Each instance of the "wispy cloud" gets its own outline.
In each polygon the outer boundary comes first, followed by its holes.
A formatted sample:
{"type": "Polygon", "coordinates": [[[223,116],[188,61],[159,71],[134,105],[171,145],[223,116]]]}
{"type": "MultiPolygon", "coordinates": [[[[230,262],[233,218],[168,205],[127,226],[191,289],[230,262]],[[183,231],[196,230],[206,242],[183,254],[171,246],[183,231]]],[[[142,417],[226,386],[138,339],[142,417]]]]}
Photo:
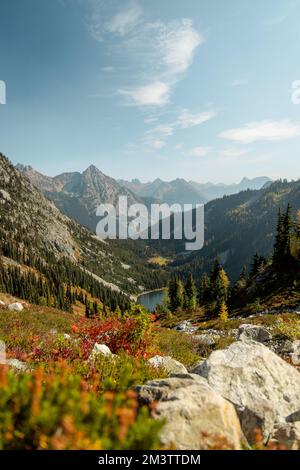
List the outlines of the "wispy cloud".
{"type": "Polygon", "coordinates": [[[124,36],[132,31],[139,23],[141,19],[142,14],[142,10],[137,1],[131,0],[125,7],[108,21],[104,25],[104,29],[108,32],[118,34],[121,36],[124,36]]]}
{"type": "Polygon", "coordinates": [[[184,109],[178,117],[178,119],[175,125],[183,129],[186,129],[192,127],[197,126],[214,118],[217,114],[215,111],[209,111],[197,113],[191,113],[188,109],[184,109]]]}
{"type": "MultiPolygon", "coordinates": [[[[162,123],[151,128],[146,131],[143,141],[144,144],[154,149],[153,142],[162,142],[165,143],[159,147],[161,148],[166,145],[166,138],[171,137],[175,132],[179,130],[184,130],[196,126],[198,126],[214,118],[217,114],[216,112],[211,110],[194,113],[187,109],[183,109],[173,121],[171,122],[162,123]]],[[[190,151],[187,151],[187,154],[194,156],[204,156],[204,152],[208,151],[211,148],[205,147],[196,147],[190,151]]]]}
{"type": "Polygon", "coordinates": [[[126,98],[125,104],[142,107],[154,107],[166,105],[176,84],[192,64],[198,47],[204,42],[204,38],[195,28],[191,19],[183,18],[167,22],[159,21],[148,21],[140,5],[137,0],[130,0],[118,11],[120,3],[113,0],[95,0],[94,10],[90,22],[90,29],[93,36],[96,40],[102,41],[111,36],[115,38],[112,42],[112,53],[122,54],[122,59],[127,58],[128,70],[132,70],[131,77],[128,73],[125,82],[119,86],[118,93],[126,98]]]}
{"type": "Polygon", "coordinates": [[[124,4],[122,9],[118,11],[119,3],[114,0],[92,0],[91,4],[92,6],[92,12],[89,19],[89,28],[92,35],[97,41],[103,41],[104,36],[108,33],[117,35],[124,37],[136,28],[139,23],[142,19],[142,9],[136,0],[130,0],[124,4]]]}
{"type": "Polygon", "coordinates": [[[152,148],[156,150],[162,149],[166,145],[165,141],[161,140],[150,140],[149,144],[151,148],[152,148]]]}
{"type": "Polygon", "coordinates": [[[214,118],[218,114],[212,110],[194,113],[187,109],[183,109],[174,121],[166,123],[163,123],[150,129],[146,131],[146,135],[160,135],[166,137],[172,136],[177,129],[187,129],[196,126],[198,126],[214,118]]]}
{"type": "Polygon", "coordinates": [[[119,89],[118,93],[126,97],[129,105],[148,106],[148,105],[155,106],[161,106],[165,104],[169,101],[170,93],[170,89],[169,85],[160,81],[158,81],[151,84],[137,87],[132,89],[119,89]]]}
{"type": "Polygon", "coordinates": [[[246,148],[226,148],[228,149],[221,150],[219,153],[219,158],[229,160],[234,159],[234,160],[249,153],[250,150],[246,148]]]}
{"type": "Polygon", "coordinates": [[[176,75],[184,72],[189,68],[193,61],[195,52],[199,45],[203,43],[204,39],[200,33],[194,28],[193,23],[191,19],[183,19],[178,21],[174,21],[169,23],[157,22],[151,25],[153,29],[157,31],[158,35],[158,41],[160,48],[163,61],[167,69],[167,74],[176,75]]]}
{"type": "Polygon", "coordinates": [[[198,157],[204,157],[208,155],[211,150],[211,147],[205,147],[200,146],[189,149],[191,150],[187,153],[191,156],[198,157]]]}
{"type": "Polygon", "coordinates": [[[119,91],[129,99],[129,104],[140,106],[161,106],[168,103],[173,88],[184,72],[186,72],[193,62],[194,56],[197,48],[204,41],[199,32],[194,28],[192,20],[186,19],[182,19],[168,23],[159,21],[152,23],[144,22],[143,27],[136,30],[134,39],[128,42],[131,48],[134,42],[138,41],[140,49],[144,43],[144,47],[143,64],[152,69],[155,63],[155,69],[151,78],[151,72],[148,80],[148,84],[136,86],[132,89],[124,88],[119,91]]]}
{"type": "Polygon", "coordinates": [[[219,136],[222,138],[244,144],[247,144],[259,141],[280,141],[300,137],[300,124],[286,119],[287,120],[273,121],[267,120],[256,122],[251,122],[240,128],[236,128],[224,131],[219,136]]]}

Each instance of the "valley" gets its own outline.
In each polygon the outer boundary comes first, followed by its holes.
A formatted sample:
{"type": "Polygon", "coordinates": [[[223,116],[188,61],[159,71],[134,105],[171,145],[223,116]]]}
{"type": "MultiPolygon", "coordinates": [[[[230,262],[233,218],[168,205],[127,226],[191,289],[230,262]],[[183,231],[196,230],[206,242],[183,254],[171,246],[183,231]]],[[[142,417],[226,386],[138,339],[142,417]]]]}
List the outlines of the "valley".
{"type": "Polygon", "coordinates": [[[119,195],[129,195],[135,203],[144,197],[111,180],[93,166],[82,174],[67,174],[51,179],[38,174],[30,167],[16,168],[0,154],[0,256],[0,344],[1,348],[0,383],[4,392],[5,420],[0,426],[0,449],[57,449],[156,449],[167,448],[190,449],[294,449],[299,447],[298,422],[300,379],[300,332],[299,224],[300,182],[275,181],[257,189],[246,189],[236,194],[226,195],[205,204],[205,246],[200,252],[184,252],[184,240],[99,240],[91,229],[92,213],[99,202],[114,202],[119,195]],[[290,405],[282,404],[280,397],[284,390],[290,405]],[[182,434],[182,414],[188,411],[188,417],[182,434]],[[65,202],[66,198],[72,197],[72,212],[65,202]],[[33,413],[30,423],[26,419],[29,409],[33,413]],[[268,396],[273,418],[264,399],[268,396]],[[253,374],[264,379],[252,381],[253,374]],[[73,391],[66,403],[68,389],[73,391]],[[254,393],[263,400],[253,400],[254,393]],[[39,390],[37,399],[32,389],[39,390]],[[228,362],[228,357],[238,358],[228,362]]]}

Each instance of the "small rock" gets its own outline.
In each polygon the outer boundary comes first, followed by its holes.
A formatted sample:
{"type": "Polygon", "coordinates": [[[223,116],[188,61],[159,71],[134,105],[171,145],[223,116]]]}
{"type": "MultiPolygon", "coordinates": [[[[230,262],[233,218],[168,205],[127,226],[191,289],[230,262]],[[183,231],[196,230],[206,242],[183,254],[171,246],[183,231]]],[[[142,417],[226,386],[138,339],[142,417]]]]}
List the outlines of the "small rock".
{"type": "Polygon", "coordinates": [[[24,308],[22,304],[18,302],[14,303],[13,303],[9,305],[8,306],[9,311],[14,311],[21,312],[24,308]]]}
{"type": "Polygon", "coordinates": [[[185,320],[181,322],[173,328],[174,330],[181,331],[187,333],[194,333],[198,328],[192,325],[192,324],[189,320],[185,320]]]}
{"type": "Polygon", "coordinates": [[[6,362],[7,366],[8,365],[14,369],[18,371],[25,371],[27,368],[27,364],[16,359],[10,359],[6,360],[6,362]]]}
{"type": "Polygon", "coordinates": [[[7,305],[2,301],[0,299],[0,308],[4,307],[7,305]]]}
{"type": "Polygon", "coordinates": [[[202,366],[205,361],[204,359],[200,361],[195,365],[193,367],[191,370],[192,375],[193,374],[196,374],[201,375],[202,366]]]}
{"type": "Polygon", "coordinates": [[[172,374],[183,374],[187,373],[187,370],[183,364],[169,356],[162,356],[156,355],[148,360],[148,362],[152,367],[157,368],[163,368],[169,375],[172,374]]]}
{"type": "Polygon", "coordinates": [[[238,339],[242,340],[246,340],[248,339],[262,343],[266,341],[272,340],[272,336],[270,332],[265,328],[257,325],[247,324],[243,324],[239,326],[238,331],[238,339]]]}
{"type": "Polygon", "coordinates": [[[293,343],[291,340],[285,340],[280,346],[281,351],[279,352],[286,353],[292,353],[294,352],[294,348],[293,343]]]}
{"type": "Polygon", "coordinates": [[[296,353],[292,353],[290,357],[291,357],[291,361],[293,365],[298,366],[300,365],[300,355],[296,353]]]}
{"type": "Polygon", "coordinates": [[[213,336],[209,334],[203,334],[201,335],[194,335],[193,337],[197,342],[199,345],[208,346],[215,346],[217,339],[220,339],[220,335],[219,337],[213,336]]]}
{"type": "Polygon", "coordinates": [[[71,339],[71,336],[68,334],[64,333],[63,335],[64,339],[69,340],[71,339]]]}
{"type": "Polygon", "coordinates": [[[283,446],[288,450],[300,450],[300,422],[293,423],[287,423],[280,425],[276,426],[271,440],[274,441],[283,446]]]}

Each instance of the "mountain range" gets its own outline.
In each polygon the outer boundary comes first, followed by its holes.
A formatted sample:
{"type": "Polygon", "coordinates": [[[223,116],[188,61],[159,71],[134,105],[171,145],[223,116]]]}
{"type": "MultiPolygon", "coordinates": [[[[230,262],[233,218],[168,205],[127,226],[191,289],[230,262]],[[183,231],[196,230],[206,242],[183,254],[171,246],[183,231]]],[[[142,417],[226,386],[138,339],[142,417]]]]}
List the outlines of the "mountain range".
{"type": "Polygon", "coordinates": [[[61,211],[81,224],[95,231],[97,223],[96,210],[100,203],[109,203],[117,206],[119,196],[127,196],[129,205],[138,203],[151,204],[152,202],[183,205],[188,204],[206,203],[213,199],[236,193],[248,189],[259,189],[271,183],[270,178],[262,177],[251,179],[245,178],[238,184],[231,185],[207,183],[203,184],[185,180],[180,178],[167,182],[158,178],[151,183],[142,183],[137,179],[130,182],[123,180],[116,180],[104,174],[92,164],[82,173],[76,172],[64,173],[54,177],[45,176],[31,167],[18,164],[16,168],[25,176],[39,189],[43,192],[46,197],[52,200],[61,211]]]}
{"type": "MultiPolygon", "coordinates": [[[[184,241],[177,240],[119,241],[108,241],[108,247],[128,261],[128,265],[135,266],[134,273],[126,276],[136,280],[137,272],[143,265],[142,274],[150,273],[147,260],[161,256],[169,260],[169,264],[158,272],[162,282],[163,273],[175,271],[183,276],[192,271],[196,279],[205,271],[209,271],[214,259],[219,257],[232,279],[236,279],[243,265],[250,266],[252,258],[255,252],[268,256],[273,246],[278,206],[284,207],[290,201],[295,209],[300,207],[300,182],[273,182],[267,176],[251,179],[245,178],[238,184],[231,185],[207,183],[203,184],[179,179],[168,182],[158,179],[148,183],[142,183],[138,180],[127,181],[123,180],[118,181],[105,175],[93,165],[82,173],[74,172],[66,173],[53,177],[44,176],[29,166],[17,165],[17,169],[50,200],[55,203],[58,209],[72,219],[94,231],[97,223],[95,212],[98,204],[103,203],[116,204],[120,195],[127,195],[129,204],[145,202],[159,202],[189,204],[205,202],[205,244],[202,250],[192,253],[184,251],[184,241]]],[[[113,274],[106,270],[105,275],[111,280],[115,278],[113,274]]],[[[159,285],[159,280],[150,277],[152,284],[159,285]]],[[[134,286],[129,287],[127,282],[126,289],[134,292],[134,286]]],[[[147,281],[143,278],[145,286],[147,281]]],[[[118,264],[117,260],[112,263],[118,264]]]]}
{"type": "Polygon", "coordinates": [[[214,199],[220,198],[226,195],[234,194],[249,189],[261,189],[262,187],[271,183],[271,179],[267,177],[264,176],[251,179],[244,177],[240,183],[227,185],[222,183],[217,184],[213,183],[201,183],[193,181],[189,181],[179,178],[169,182],[157,178],[153,182],[143,183],[136,179],[129,181],[119,179],[119,183],[124,187],[126,187],[140,197],[152,198],[170,204],[176,203],[183,204],[187,204],[206,203],[214,199]]]}
{"type": "MultiPolygon", "coordinates": [[[[89,277],[90,283],[95,282],[110,291],[122,294],[137,294],[142,290],[159,287],[159,278],[155,271],[142,260],[132,252],[128,252],[114,244],[99,240],[90,230],[60,211],[58,207],[50,200],[0,153],[0,244],[5,247],[9,264],[18,265],[21,251],[23,258],[28,258],[29,254],[37,262],[33,265],[37,270],[46,263],[51,262],[67,272],[70,269],[74,270],[79,279],[85,275],[89,277]]],[[[88,208],[92,201],[92,193],[95,186],[80,186],[80,182],[89,180],[95,184],[93,168],[88,169],[83,176],[76,174],[67,174],[53,180],[42,175],[27,167],[26,171],[38,178],[38,183],[41,187],[46,184],[45,194],[50,194],[49,189],[59,191],[61,187],[67,187],[73,199],[76,191],[81,191],[83,201],[88,208]],[[72,186],[77,177],[76,189],[72,186]]],[[[118,190],[119,186],[115,188],[112,183],[108,189],[104,182],[98,199],[107,191],[118,190]]],[[[102,178],[101,173],[96,171],[97,178],[102,178]]],[[[114,193],[110,191],[110,197],[117,197],[114,193]]],[[[136,199],[126,190],[134,201],[136,199]]]]}
{"type": "Polygon", "coordinates": [[[25,166],[18,164],[16,167],[22,174],[48,198],[52,200],[61,211],[81,224],[88,227],[95,232],[98,220],[96,216],[96,209],[102,203],[109,203],[117,206],[119,196],[127,196],[129,205],[142,202],[142,200],[129,189],[119,184],[116,180],[105,175],[93,165],[89,166],[83,173],[76,172],[64,173],[54,177],[45,176],[32,168],[31,166],[25,166]]]}

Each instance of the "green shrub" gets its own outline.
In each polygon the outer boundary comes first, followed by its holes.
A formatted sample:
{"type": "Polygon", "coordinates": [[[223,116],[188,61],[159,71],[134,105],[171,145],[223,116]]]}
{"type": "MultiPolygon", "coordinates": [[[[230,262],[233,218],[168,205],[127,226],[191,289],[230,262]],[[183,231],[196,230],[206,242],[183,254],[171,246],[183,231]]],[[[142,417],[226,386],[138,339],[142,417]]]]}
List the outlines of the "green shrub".
{"type": "Polygon", "coordinates": [[[108,389],[103,393],[98,394],[98,375],[89,381],[83,380],[81,374],[76,373],[65,364],[55,364],[56,371],[45,371],[41,367],[33,373],[21,374],[17,376],[0,365],[0,450],[35,449],[107,449],[111,450],[148,449],[159,448],[159,440],[158,436],[162,423],[151,418],[147,408],[139,408],[136,395],[133,391],[127,389],[128,383],[119,384],[121,389],[112,391],[108,389]]]}

